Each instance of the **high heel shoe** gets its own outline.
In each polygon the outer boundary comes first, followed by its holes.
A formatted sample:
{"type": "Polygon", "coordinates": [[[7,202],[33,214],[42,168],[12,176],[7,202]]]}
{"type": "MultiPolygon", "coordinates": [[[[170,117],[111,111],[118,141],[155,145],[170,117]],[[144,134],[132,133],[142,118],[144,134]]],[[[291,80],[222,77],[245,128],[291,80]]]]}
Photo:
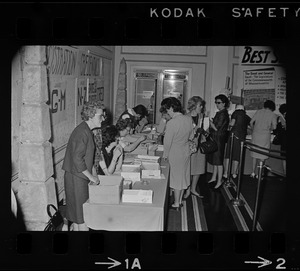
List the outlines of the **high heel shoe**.
{"type": "Polygon", "coordinates": [[[178,206],[174,206],[172,205],[168,207],[171,209],[177,211],[179,211],[181,206],[180,205],[178,206]]]}
{"type": "Polygon", "coordinates": [[[250,175],[250,178],[254,179],[257,178],[257,174],[256,176],[255,173],[252,172],[250,175]]]}
{"type": "Polygon", "coordinates": [[[214,187],[215,190],[219,189],[224,183],[223,181],[221,182],[214,187]]]}
{"type": "Polygon", "coordinates": [[[215,180],[211,180],[213,179],[210,180],[206,183],[211,183],[217,181],[215,180]]]}
{"type": "Polygon", "coordinates": [[[183,201],[188,200],[186,199],[190,196],[191,192],[187,192],[183,195],[182,199],[183,201]]]}
{"type": "Polygon", "coordinates": [[[204,197],[198,194],[196,194],[192,192],[190,192],[191,194],[199,198],[203,198],[204,197]]]}

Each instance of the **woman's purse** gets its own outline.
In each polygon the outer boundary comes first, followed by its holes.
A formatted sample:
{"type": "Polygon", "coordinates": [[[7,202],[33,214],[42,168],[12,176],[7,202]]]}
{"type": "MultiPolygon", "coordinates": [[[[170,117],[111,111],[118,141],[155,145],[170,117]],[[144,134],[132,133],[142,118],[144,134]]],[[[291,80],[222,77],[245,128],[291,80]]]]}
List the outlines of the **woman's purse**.
{"type": "Polygon", "coordinates": [[[204,136],[205,140],[206,141],[201,142],[198,147],[199,147],[201,153],[204,154],[209,154],[217,151],[218,150],[218,146],[216,141],[215,141],[209,133],[205,132],[201,134],[204,136]]]}
{"type": "Polygon", "coordinates": [[[63,218],[59,211],[54,205],[50,204],[48,204],[47,207],[47,212],[50,218],[50,219],[47,224],[44,230],[45,231],[57,231],[59,227],[63,224],[63,218]],[[55,211],[56,212],[52,215],[50,211],[51,206],[55,211]]]}
{"type": "MultiPolygon", "coordinates": [[[[283,129],[281,122],[278,121],[277,124],[276,128],[273,132],[273,133],[275,136],[273,139],[272,144],[277,145],[281,145],[282,143],[282,135],[284,127],[283,129]]],[[[278,118],[279,120],[279,117],[278,118]]]]}

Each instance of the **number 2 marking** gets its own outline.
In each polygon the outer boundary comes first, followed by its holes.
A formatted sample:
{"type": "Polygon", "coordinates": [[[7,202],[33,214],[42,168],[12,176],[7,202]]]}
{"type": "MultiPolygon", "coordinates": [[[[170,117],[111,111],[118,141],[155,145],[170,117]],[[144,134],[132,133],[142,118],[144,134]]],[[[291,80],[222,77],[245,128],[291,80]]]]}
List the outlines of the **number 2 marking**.
{"type": "Polygon", "coordinates": [[[281,262],[277,264],[279,265],[276,266],[276,269],[286,269],[286,267],[281,265],[285,264],[285,259],[283,258],[279,258],[278,257],[277,262],[281,262]]]}

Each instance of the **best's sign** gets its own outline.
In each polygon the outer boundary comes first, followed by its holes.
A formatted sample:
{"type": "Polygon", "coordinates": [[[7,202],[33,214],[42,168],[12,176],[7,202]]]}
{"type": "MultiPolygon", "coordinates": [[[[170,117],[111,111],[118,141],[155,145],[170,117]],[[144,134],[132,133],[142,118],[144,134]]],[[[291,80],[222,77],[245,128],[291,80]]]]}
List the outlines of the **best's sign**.
{"type": "Polygon", "coordinates": [[[260,47],[250,46],[243,46],[241,50],[241,65],[277,65],[279,64],[279,60],[275,52],[272,47],[264,47],[258,46],[260,47]]]}

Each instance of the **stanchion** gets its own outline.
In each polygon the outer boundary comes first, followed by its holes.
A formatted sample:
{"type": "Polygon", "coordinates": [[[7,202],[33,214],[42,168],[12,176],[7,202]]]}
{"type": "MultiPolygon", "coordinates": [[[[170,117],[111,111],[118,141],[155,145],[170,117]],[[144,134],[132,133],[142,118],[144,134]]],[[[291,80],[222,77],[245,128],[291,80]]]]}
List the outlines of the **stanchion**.
{"type": "Polygon", "coordinates": [[[237,191],[236,198],[231,200],[232,205],[237,206],[242,206],[246,203],[241,199],[239,198],[240,194],[241,178],[243,170],[243,166],[244,148],[244,141],[241,141],[240,159],[239,160],[238,178],[237,185],[237,191]]]}
{"type": "Polygon", "coordinates": [[[227,187],[233,187],[234,185],[231,181],[231,174],[232,164],[232,160],[233,144],[234,134],[235,133],[231,132],[230,139],[230,146],[229,161],[227,173],[227,177],[225,183],[223,184],[227,187]]]}
{"type": "Polygon", "coordinates": [[[255,231],[257,220],[257,211],[259,199],[260,193],[261,179],[262,181],[262,174],[264,166],[264,161],[260,160],[259,165],[258,181],[256,194],[255,203],[254,213],[253,218],[252,231],[255,231]]]}

